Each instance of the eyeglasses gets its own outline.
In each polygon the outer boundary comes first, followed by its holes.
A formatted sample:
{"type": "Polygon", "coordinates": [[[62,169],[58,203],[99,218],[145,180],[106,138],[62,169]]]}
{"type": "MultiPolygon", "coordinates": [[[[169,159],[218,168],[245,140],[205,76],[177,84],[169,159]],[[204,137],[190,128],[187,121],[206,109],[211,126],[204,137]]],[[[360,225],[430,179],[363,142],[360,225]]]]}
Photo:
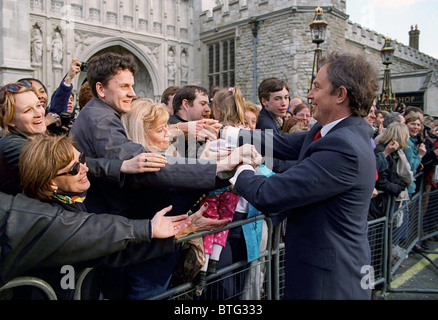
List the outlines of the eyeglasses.
{"type": "Polygon", "coordinates": [[[80,170],[80,164],[85,164],[85,157],[84,153],[81,153],[79,157],[79,162],[76,162],[71,168],[68,172],[61,173],[56,175],[56,177],[64,175],[71,175],[73,176],[78,174],[80,170]]]}
{"type": "Polygon", "coordinates": [[[295,115],[298,117],[305,118],[310,118],[311,116],[311,115],[299,113],[295,115]]]}
{"type": "Polygon", "coordinates": [[[7,85],[5,89],[4,90],[4,95],[3,100],[7,99],[6,98],[6,93],[9,92],[13,93],[18,91],[23,87],[32,87],[32,86],[31,82],[24,80],[19,82],[7,85]]]}

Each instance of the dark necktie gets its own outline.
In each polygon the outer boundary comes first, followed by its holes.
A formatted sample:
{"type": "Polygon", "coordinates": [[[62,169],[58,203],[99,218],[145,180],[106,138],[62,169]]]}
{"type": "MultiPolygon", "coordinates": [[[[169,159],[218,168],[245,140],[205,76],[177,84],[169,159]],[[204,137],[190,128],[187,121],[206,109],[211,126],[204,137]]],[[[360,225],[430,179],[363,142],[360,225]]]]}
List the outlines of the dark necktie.
{"type": "Polygon", "coordinates": [[[319,139],[320,137],[321,139],[321,130],[319,130],[315,136],[313,141],[315,141],[319,139]]]}

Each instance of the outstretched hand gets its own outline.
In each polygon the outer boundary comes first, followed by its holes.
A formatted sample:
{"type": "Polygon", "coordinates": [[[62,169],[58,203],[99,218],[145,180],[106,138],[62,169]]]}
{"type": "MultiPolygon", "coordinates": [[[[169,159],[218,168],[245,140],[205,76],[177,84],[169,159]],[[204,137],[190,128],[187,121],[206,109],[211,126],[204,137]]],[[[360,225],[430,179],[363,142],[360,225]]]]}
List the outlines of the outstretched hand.
{"type": "Polygon", "coordinates": [[[249,144],[244,145],[234,149],[228,157],[222,159],[217,162],[217,172],[231,171],[241,164],[249,164],[256,168],[262,163],[262,156],[259,154],[254,146],[249,144]]]}
{"type": "Polygon", "coordinates": [[[150,172],[157,172],[167,164],[167,160],[163,155],[156,153],[142,153],[128,160],[123,161],[120,171],[124,173],[133,174],[137,173],[150,172]]]}
{"type": "Polygon", "coordinates": [[[176,216],[165,217],[165,214],[171,210],[173,206],[168,206],[155,214],[151,221],[151,238],[168,238],[174,236],[186,228],[191,224],[191,220],[187,214],[180,215],[176,216]]]}
{"type": "Polygon", "coordinates": [[[208,218],[203,216],[204,212],[209,208],[206,202],[200,209],[189,217],[191,221],[190,225],[175,236],[177,238],[185,236],[191,233],[203,231],[211,231],[219,229],[225,227],[230,221],[230,219],[216,219],[208,218]]]}

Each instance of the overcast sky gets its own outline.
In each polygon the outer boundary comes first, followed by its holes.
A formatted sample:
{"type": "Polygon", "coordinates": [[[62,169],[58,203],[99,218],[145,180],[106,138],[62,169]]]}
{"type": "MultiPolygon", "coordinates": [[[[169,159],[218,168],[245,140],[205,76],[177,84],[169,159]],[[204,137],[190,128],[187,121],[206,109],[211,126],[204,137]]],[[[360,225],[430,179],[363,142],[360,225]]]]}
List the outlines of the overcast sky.
{"type": "Polygon", "coordinates": [[[406,45],[409,45],[409,32],[412,25],[417,25],[420,31],[419,50],[424,53],[438,59],[438,0],[347,0],[347,13],[350,17],[350,20],[361,25],[406,45]]]}

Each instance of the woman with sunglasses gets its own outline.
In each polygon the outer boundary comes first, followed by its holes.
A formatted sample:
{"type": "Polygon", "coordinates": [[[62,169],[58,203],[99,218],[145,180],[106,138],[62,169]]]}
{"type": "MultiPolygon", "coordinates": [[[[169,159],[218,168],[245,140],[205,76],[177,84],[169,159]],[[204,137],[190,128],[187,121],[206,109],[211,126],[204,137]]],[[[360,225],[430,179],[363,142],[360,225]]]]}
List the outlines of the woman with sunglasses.
{"type": "MultiPolygon", "coordinates": [[[[73,141],[68,136],[57,136],[39,135],[26,144],[19,158],[19,171],[24,195],[54,205],[71,212],[70,222],[74,223],[74,213],[87,212],[86,208],[83,202],[90,185],[87,175],[88,169],[84,156],[76,149],[73,141]]],[[[172,217],[163,217],[172,208],[168,207],[155,214],[150,220],[138,220],[138,223],[144,223],[144,228],[150,228],[150,238],[169,238],[176,234],[191,223],[186,214],[172,217]]],[[[118,267],[136,263],[157,255],[151,249],[149,253],[145,248],[133,250],[132,248],[119,254],[116,258],[98,256],[88,260],[84,254],[82,264],[74,266],[75,270],[85,267],[102,266],[118,267]]],[[[59,267],[51,268],[44,266],[44,262],[39,269],[33,269],[27,274],[42,278],[51,284],[60,299],[71,299],[74,290],[65,290],[59,285],[64,274],[60,272],[59,267]]],[[[173,242],[167,240],[162,242],[155,241],[153,245],[160,248],[161,254],[175,250],[173,242]]],[[[82,235],[86,238],[95,236],[101,231],[102,241],[110,243],[113,237],[109,233],[96,229],[96,235],[82,235]]],[[[89,279],[98,279],[101,269],[89,279]]],[[[61,228],[58,235],[62,238],[67,236],[61,228]]],[[[29,298],[29,293],[21,293],[21,297],[29,298]]],[[[70,250],[65,249],[66,259],[67,262],[70,250]]],[[[106,215],[99,215],[104,220],[106,215]]],[[[108,245],[108,253],[112,247],[108,245]]],[[[41,240],[33,239],[34,243],[41,240]]],[[[93,283],[93,287],[99,284],[93,283]]]]}
{"type": "Polygon", "coordinates": [[[86,211],[83,201],[90,186],[90,183],[87,177],[88,169],[84,155],[75,148],[72,140],[65,136],[56,137],[54,136],[40,135],[27,143],[20,156],[19,164],[20,176],[23,193],[29,197],[52,203],[71,211],[86,211]]]}
{"type": "MultiPolygon", "coordinates": [[[[47,134],[47,129],[45,121],[45,111],[42,105],[40,104],[34,88],[30,82],[26,81],[15,82],[3,86],[0,90],[0,126],[3,130],[5,134],[0,140],[0,178],[0,191],[13,195],[21,192],[20,183],[18,173],[18,158],[24,146],[28,141],[37,135],[42,134],[47,134]]],[[[112,181],[123,182],[123,173],[153,172],[157,171],[166,164],[166,160],[162,155],[149,153],[151,154],[141,154],[129,160],[123,161],[119,160],[99,159],[87,159],[90,171],[90,176],[104,178],[112,181]]]]}

